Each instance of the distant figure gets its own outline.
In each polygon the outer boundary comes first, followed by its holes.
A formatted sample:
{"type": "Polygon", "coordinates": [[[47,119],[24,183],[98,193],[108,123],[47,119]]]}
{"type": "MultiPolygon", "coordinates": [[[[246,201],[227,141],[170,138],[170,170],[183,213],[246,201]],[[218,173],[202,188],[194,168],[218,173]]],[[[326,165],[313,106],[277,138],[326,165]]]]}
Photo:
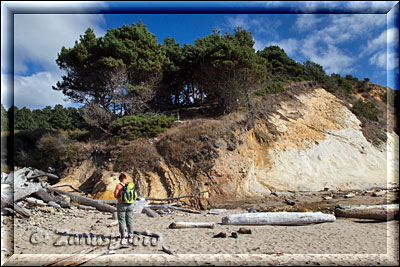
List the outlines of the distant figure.
{"type": "Polygon", "coordinates": [[[135,199],[136,201],[137,195],[133,183],[128,183],[127,176],[122,172],[119,177],[119,182],[116,187],[114,193],[114,197],[118,200],[117,205],[117,210],[119,226],[119,230],[121,239],[123,239],[126,237],[131,238],[134,232],[133,219],[133,203],[135,199]],[[128,230],[128,236],[125,235],[126,230],[128,230]]]}

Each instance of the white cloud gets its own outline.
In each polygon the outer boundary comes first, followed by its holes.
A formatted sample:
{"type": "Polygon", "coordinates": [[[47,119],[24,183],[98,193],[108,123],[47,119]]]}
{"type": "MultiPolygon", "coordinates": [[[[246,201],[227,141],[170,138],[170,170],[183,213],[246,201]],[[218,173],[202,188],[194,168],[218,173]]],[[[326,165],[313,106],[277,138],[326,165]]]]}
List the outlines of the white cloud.
{"type": "Polygon", "coordinates": [[[296,21],[296,25],[297,29],[301,32],[312,30],[318,24],[324,20],[322,18],[318,18],[313,14],[305,14],[303,15],[298,15],[298,17],[296,21]]]}
{"type": "Polygon", "coordinates": [[[229,26],[230,29],[235,28],[239,26],[247,30],[249,27],[249,18],[247,14],[242,15],[232,16],[227,17],[227,19],[229,26]]]}
{"type": "Polygon", "coordinates": [[[65,101],[66,96],[63,95],[62,92],[53,90],[51,85],[55,85],[58,80],[60,80],[60,73],[56,72],[41,72],[28,76],[22,76],[14,75],[14,105],[20,108],[26,107],[32,110],[35,109],[41,109],[47,106],[53,106],[57,104],[61,104],[66,107],[71,105],[71,102],[69,100],[65,101]]]}
{"type": "Polygon", "coordinates": [[[37,65],[41,65],[43,71],[53,70],[58,68],[55,62],[57,55],[60,51],[62,46],[71,47],[74,45],[74,41],[79,39],[79,36],[84,34],[85,30],[90,27],[93,28],[97,36],[102,36],[106,32],[100,27],[104,24],[104,19],[102,15],[90,14],[89,15],[83,14],[16,14],[14,17],[14,30],[15,72],[21,74],[25,73],[28,68],[27,64],[33,62],[37,65]]]}

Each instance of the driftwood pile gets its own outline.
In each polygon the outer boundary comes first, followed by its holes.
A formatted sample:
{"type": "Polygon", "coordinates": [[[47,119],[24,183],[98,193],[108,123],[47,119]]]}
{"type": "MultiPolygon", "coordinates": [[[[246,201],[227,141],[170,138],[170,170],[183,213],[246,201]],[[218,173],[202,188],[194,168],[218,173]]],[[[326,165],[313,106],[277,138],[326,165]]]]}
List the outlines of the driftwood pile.
{"type": "MultiPolygon", "coordinates": [[[[50,185],[47,180],[58,181],[59,177],[53,174],[39,170],[34,170],[30,168],[22,168],[9,174],[2,174],[1,208],[13,213],[16,213],[28,219],[31,215],[30,211],[18,203],[22,202],[26,202],[33,206],[45,207],[48,206],[52,207],[56,210],[66,209],[70,209],[73,203],[77,204],[77,208],[87,210],[95,209],[101,212],[107,212],[114,213],[118,210],[116,208],[117,200],[96,200],[86,197],[84,193],[69,183],[50,185]],[[67,192],[56,188],[68,186],[75,192],[67,192]]],[[[156,217],[160,214],[169,214],[172,210],[200,214],[200,211],[181,207],[181,202],[169,203],[170,201],[184,198],[193,197],[209,191],[203,191],[190,195],[160,199],[154,198],[140,198],[135,202],[134,211],[146,213],[149,217],[156,217]],[[154,202],[161,201],[168,201],[168,203],[154,204],[149,203],[150,200],[154,202]]]]}

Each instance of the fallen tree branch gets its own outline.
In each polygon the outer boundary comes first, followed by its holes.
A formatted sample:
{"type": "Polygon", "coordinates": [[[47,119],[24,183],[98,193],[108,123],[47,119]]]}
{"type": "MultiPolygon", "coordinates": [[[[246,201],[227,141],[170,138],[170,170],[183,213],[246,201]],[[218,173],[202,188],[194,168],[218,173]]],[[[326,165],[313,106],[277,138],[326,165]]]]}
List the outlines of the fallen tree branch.
{"type": "Polygon", "coordinates": [[[106,204],[103,204],[95,200],[85,197],[81,196],[68,192],[67,192],[50,187],[46,187],[49,191],[68,196],[73,200],[81,204],[88,206],[92,206],[96,208],[97,210],[105,212],[115,212],[118,210],[114,207],[106,204]]]}
{"type": "Polygon", "coordinates": [[[169,228],[174,229],[193,228],[208,228],[213,229],[214,227],[214,223],[206,222],[174,222],[169,225],[169,228]]]}
{"type": "Polygon", "coordinates": [[[2,194],[1,195],[1,200],[2,206],[8,206],[13,208],[15,212],[21,215],[26,218],[28,218],[31,216],[30,211],[22,207],[21,207],[6,196],[2,194]]]}
{"type": "Polygon", "coordinates": [[[53,188],[68,186],[69,187],[75,191],[79,192],[80,193],[84,193],[84,192],[73,186],[72,183],[63,183],[61,184],[57,184],[50,186],[53,188]]]}
{"type": "Polygon", "coordinates": [[[195,193],[191,195],[179,196],[179,197],[163,198],[164,199],[159,198],[155,198],[145,197],[145,200],[162,201],[166,201],[179,199],[183,198],[192,197],[196,196],[196,195],[204,193],[209,192],[208,190],[204,191],[203,191],[195,193]]]}
{"type": "Polygon", "coordinates": [[[176,206],[164,205],[149,205],[148,208],[155,209],[174,209],[180,211],[192,213],[199,214],[201,214],[201,212],[196,210],[189,209],[177,207],[176,206]]]}

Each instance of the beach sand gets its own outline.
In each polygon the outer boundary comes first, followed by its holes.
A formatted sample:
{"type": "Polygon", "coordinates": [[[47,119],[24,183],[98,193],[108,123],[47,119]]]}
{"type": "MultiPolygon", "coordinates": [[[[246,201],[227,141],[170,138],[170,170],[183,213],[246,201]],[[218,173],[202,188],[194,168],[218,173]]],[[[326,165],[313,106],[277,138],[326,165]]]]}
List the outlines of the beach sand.
{"type": "MultiPolygon", "coordinates": [[[[138,234],[126,248],[116,250],[114,255],[102,256],[91,260],[83,265],[226,265],[379,265],[398,265],[399,220],[380,222],[369,220],[346,218],[337,218],[335,222],[294,226],[279,226],[267,225],[253,226],[221,225],[222,217],[229,214],[248,213],[244,208],[228,209],[226,213],[214,215],[206,211],[196,214],[177,211],[154,218],[149,217],[143,213],[134,214],[135,231],[161,234],[160,239],[138,234]],[[168,229],[171,222],[214,222],[214,229],[201,228],[181,229],[168,229]],[[236,232],[242,227],[250,229],[252,234],[239,234],[237,238],[230,237],[232,232],[236,232]],[[227,238],[213,238],[213,236],[221,232],[227,233],[227,238]],[[164,246],[176,255],[169,255],[163,251],[164,246]],[[132,254],[136,262],[132,264],[132,254]]],[[[98,249],[90,253],[89,257],[106,250],[119,242],[116,238],[110,243],[109,237],[118,237],[118,226],[111,213],[105,213],[94,210],[66,209],[56,212],[50,208],[47,213],[41,208],[31,208],[32,216],[28,219],[2,216],[2,248],[6,248],[7,252],[2,250],[2,265],[6,256],[14,255],[4,265],[33,265],[42,264],[94,246],[99,245],[98,249]],[[97,243],[88,238],[82,238],[80,243],[73,238],[74,234],[80,235],[91,234],[105,237],[102,239],[97,238],[97,243]],[[69,234],[64,236],[55,232],[69,234]]]]}

